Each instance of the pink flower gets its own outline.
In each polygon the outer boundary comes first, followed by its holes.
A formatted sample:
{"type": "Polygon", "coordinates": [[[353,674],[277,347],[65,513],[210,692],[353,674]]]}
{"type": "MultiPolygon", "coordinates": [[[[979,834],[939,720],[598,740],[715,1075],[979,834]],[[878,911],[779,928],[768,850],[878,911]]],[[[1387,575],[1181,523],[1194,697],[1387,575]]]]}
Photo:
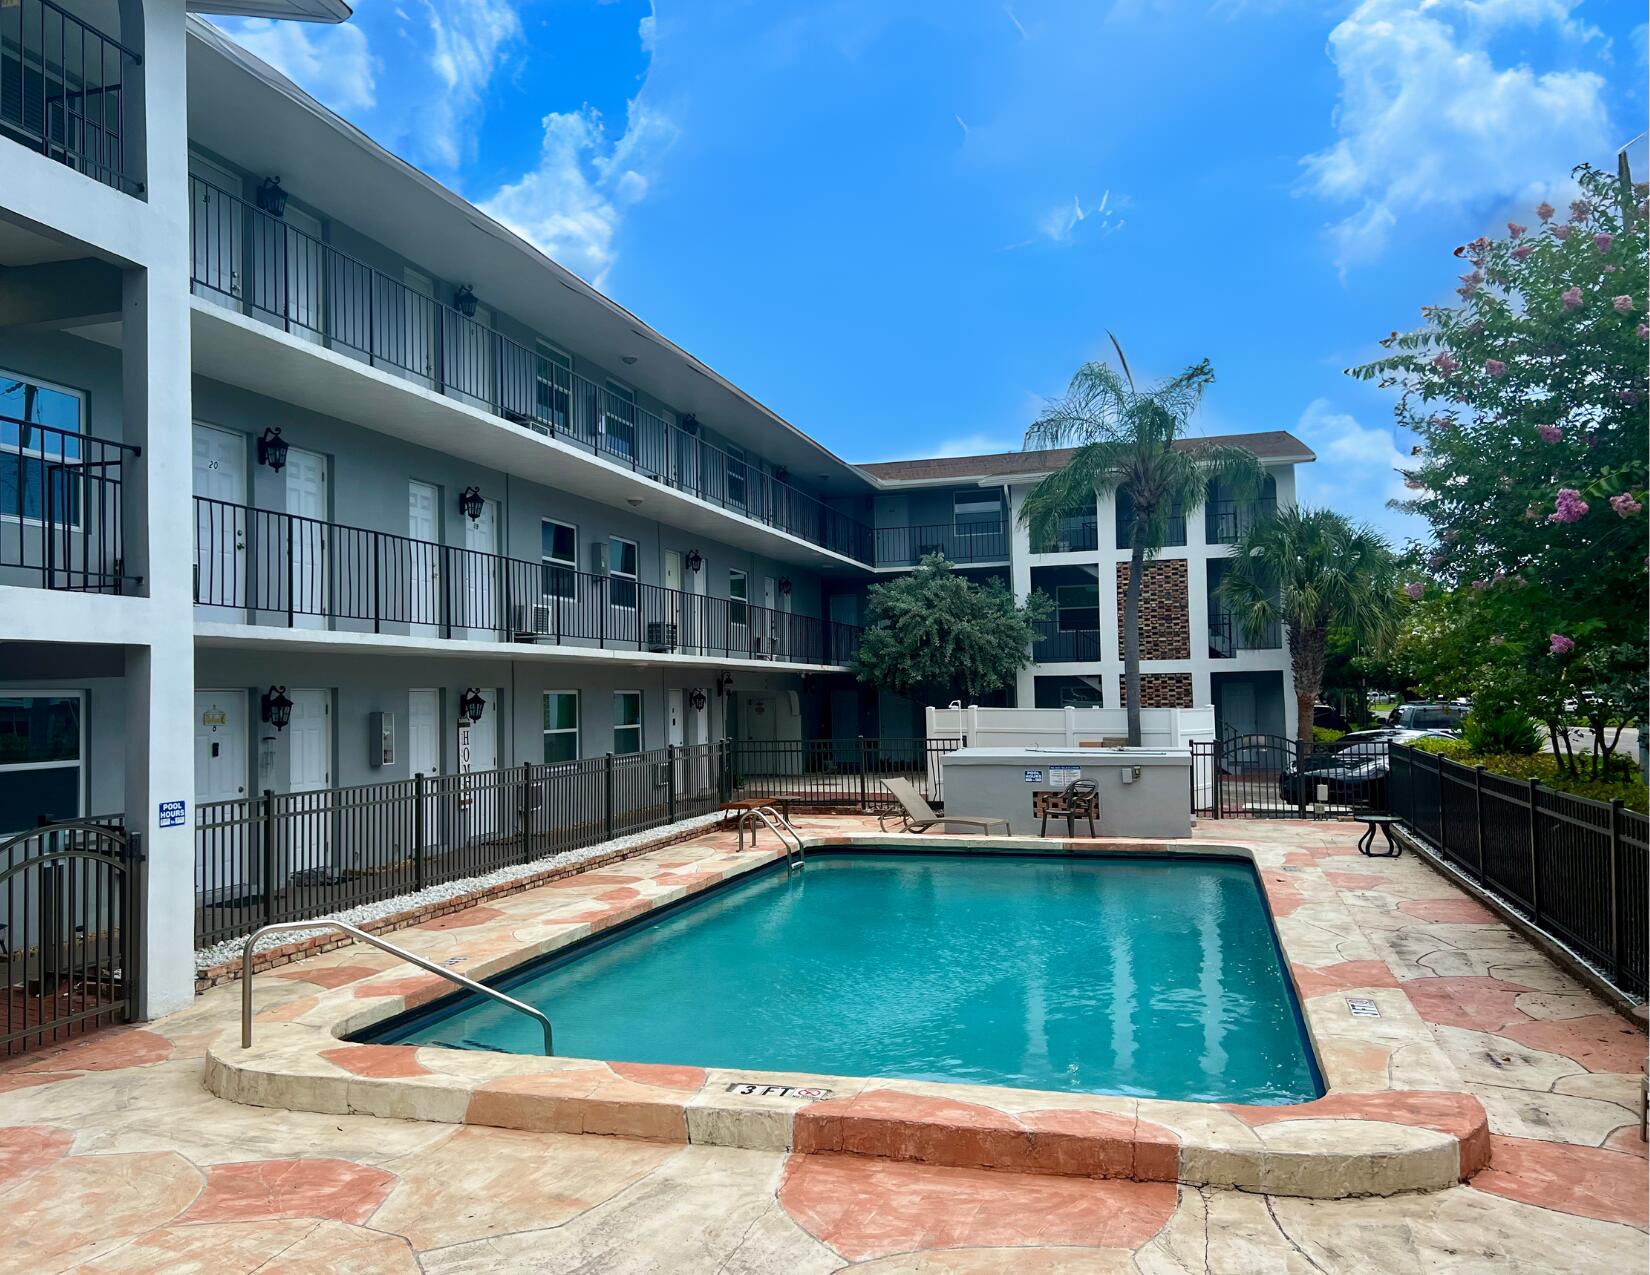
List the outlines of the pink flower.
{"type": "Polygon", "coordinates": [[[1544,223],[1550,221],[1556,211],[1550,203],[1543,201],[1535,210],[1540,220],[1544,223]]]}
{"type": "Polygon", "coordinates": [[[1485,364],[1485,368],[1489,375],[1496,378],[1504,376],[1507,370],[1507,366],[1505,362],[1497,359],[1488,359],[1485,364]]]}
{"type": "Polygon", "coordinates": [[[1585,221],[1590,215],[1592,210],[1589,203],[1583,199],[1578,199],[1571,202],[1570,207],[1572,221],[1585,221]]]}
{"type": "Polygon", "coordinates": [[[1472,581],[1471,587],[1477,591],[1481,591],[1485,589],[1489,582],[1484,579],[1476,579],[1472,581]]]}
{"type": "Polygon", "coordinates": [[[1453,356],[1446,351],[1439,354],[1432,360],[1433,365],[1446,375],[1452,374],[1459,366],[1453,356]]]}
{"type": "Polygon", "coordinates": [[[1632,517],[1643,511],[1643,505],[1639,502],[1628,492],[1623,492],[1611,498],[1609,503],[1614,511],[1622,518],[1632,517]]]}
{"type": "Polygon", "coordinates": [[[1426,490],[1426,484],[1418,479],[1411,477],[1404,478],[1404,486],[1411,490],[1426,490]]]}
{"type": "Polygon", "coordinates": [[[1582,293],[1579,286],[1573,286],[1561,293],[1561,300],[1565,309],[1571,310],[1578,308],[1582,305],[1582,293]]]}
{"type": "Polygon", "coordinates": [[[1513,249],[1510,255],[1517,261],[1522,262],[1533,252],[1533,246],[1527,243],[1524,243],[1513,249]]]}
{"type": "Polygon", "coordinates": [[[1636,330],[1638,337],[1642,340],[1650,340],[1650,324],[1640,323],[1636,330]]]}
{"type": "Polygon", "coordinates": [[[1612,299],[1612,305],[1617,312],[1624,314],[1630,313],[1635,309],[1633,299],[1630,295],[1618,295],[1612,299]]]}
{"type": "Polygon", "coordinates": [[[1573,640],[1566,635],[1555,633],[1550,635],[1549,640],[1550,646],[1549,651],[1550,655],[1557,656],[1568,654],[1574,650],[1575,644],[1573,640]]]}
{"type": "Polygon", "coordinates": [[[1639,393],[1635,390],[1631,389],[1623,389],[1617,391],[1617,396],[1619,400],[1630,406],[1636,405],[1640,397],[1639,393]]]}
{"type": "Polygon", "coordinates": [[[1430,569],[1436,570],[1442,566],[1446,560],[1444,555],[1440,553],[1435,553],[1429,556],[1427,562],[1430,569]]]}
{"type": "Polygon", "coordinates": [[[1579,490],[1570,488],[1561,488],[1557,493],[1555,510],[1548,515],[1548,521],[1569,524],[1577,522],[1589,512],[1589,505],[1581,497],[1579,490]]]}
{"type": "Polygon", "coordinates": [[[1613,235],[1607,232],[1598,232],[1593,237],[1593,241],[1597,249],[1601,252],[1609,253],[1614,241],[1613,235]]]}
{"type": "Polygon", "coordinates": [[[1425,586],[1419,582],[1410,582],[1404,586],[1404,591],[1407,596],[1413,600],[1418,600],[1423,597],[1425,590],[1425,586]]]}
{"type": "Polygon", "coordinates": [[[1571,227],[1567,225],[1558,225],[1553,227],[1553,234],[1561,241],[1567,240],[1571,232],[1571,227]]]}
{"type": "Polygon", "coordinates": [[[1559,443],[1563,438],[1562,431],[1557,425],[1549,424],[1537,426],[1537,432],[1542,441],[1551,444],[1559,443]]]}
{"type": "Polygon", "coordinates": [[[1522,236],[1527,230],[1527,226],[1512,222],[1507,223],[1509,235],[1512,239],[1516,239],[1522,236]]]}

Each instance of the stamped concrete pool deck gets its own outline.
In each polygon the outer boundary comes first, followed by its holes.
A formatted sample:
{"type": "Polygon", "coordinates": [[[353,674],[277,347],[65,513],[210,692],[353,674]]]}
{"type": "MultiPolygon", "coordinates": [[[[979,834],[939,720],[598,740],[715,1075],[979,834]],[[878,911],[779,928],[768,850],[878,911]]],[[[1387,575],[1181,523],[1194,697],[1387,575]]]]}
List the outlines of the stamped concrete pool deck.
{"type": "MultiPolygon", "coordinates": [[[[341,1088],[347,1101],[332,1112],[228,1102],[207,1091],[205,1056],[238,1061],[238,988],[214,988],[186,1011],[0,1069],[0,1271],[834,1271],[993,1272],[1622,1271],[1644,1269],[1647,1175],[1638,1117],[1646,1038],[1507,927],[1416,859],[1362,860],[1352,824],[1220,821],[1198,829],[1205,843],[1252,846],[1319,1046],[1339,1110],[1207,1108],[1208,1126],[1237,1127],[1270,1148],[1332,1154],[1338,1128],[1379,1127],[1398,1150],[1447,1144],[1468,1184],[1385,1196],[1314,1199],[1167,1181],[1166,1159],[1198,1141],[1175,1112],[1162,1137],[1140,1137],[1146,1103],[1118,1107],[1113,1125],[1092,1122],[1103,1108],[1016,1091],[872,1082],[822,1103],[765,1097],[793,1151],[692,1140],[692,1127],[749,1123],[748,1108],[721,1097],[743,1074],[591,1063],[556,1068],[547,1104],[543,1062],[501,1056],[312,1040],[337,1025],[341,1000],[363,1021],[445,991],[383,953],[351,946],[257,977],[259,1057],[341,1088]],[[532,1129],[450,1119],[461,1102],[547,1116],[532,1129]],[[410,1092],[434,1095],[408,1120],[353,1113],[410,1092]],[[479,1087],[448,1070],[454,1057],[487,1059],[496,1072],[479,1087]],[[1133,1161],[1014,1164],[1013,1156],[1102,1153],[1133,1161]],[[855,1136],[889,1137],[889,1101],[911,1141],[849,1146],[855,1136]],[[1380,1019],[1351,1019],[1346,995],[1376,1001],[1380,1019]],[[575,1112],[581,1126],[627,1137],[558,1132],[575,1112]],[[639,1112],[657,1125],[622,1127],[639,1112]]],[[[400,932],[391,939],[473,973],[536,942],[631,915],[667,894],[719,881],[734,847],[728,834],[714,834],[400,932]]],[[[863,819],[801,819],[810,836],[847,837],[870,829],[863,819]]]]}

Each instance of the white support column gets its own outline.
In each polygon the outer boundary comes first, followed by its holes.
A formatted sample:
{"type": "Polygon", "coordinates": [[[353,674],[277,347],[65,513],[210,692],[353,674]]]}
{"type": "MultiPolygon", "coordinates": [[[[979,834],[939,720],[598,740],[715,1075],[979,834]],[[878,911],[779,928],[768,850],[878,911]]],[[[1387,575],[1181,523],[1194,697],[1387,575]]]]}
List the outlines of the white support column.
{"type": "MultiPolygon", "coordinates": [[[[1032,487],[1024,485],[1012,485],[1008,488],[1010,531],[1010,572],[1012,593],[1017,602],[1024,603],[1031,591],[1030,542],[1028,530],[1020,521],[1020,513],[1025,498],[1032,487]]],[[[1035,647],[1033,647],[1034,663],[1020,670],[1017,677],[1015,704],[1021,708],[1029,708],[1035,705],[1035,647]]]]}
{"type": "Polygon", "coordinates": [[[1120,610],[1117,588],[1118,550],[1116,531],[1116,494],[1110,493],[1097,501],[1097,542],[1099,614],[1099,642],[1101,659],[1104,705],[1109,708],[1122,708],[1121,689],[1122,648],[1119,634],[1120,610]]]}

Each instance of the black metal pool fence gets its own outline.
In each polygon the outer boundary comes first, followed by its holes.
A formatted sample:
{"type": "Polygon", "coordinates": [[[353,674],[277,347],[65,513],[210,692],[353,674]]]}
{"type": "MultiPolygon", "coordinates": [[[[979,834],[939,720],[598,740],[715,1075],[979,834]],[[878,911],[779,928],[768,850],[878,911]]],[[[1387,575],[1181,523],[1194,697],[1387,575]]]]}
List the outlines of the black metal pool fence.
{"type": "Polygon", "coordinates": [[[1621,991],[1642,1002],[1647,992],[1647,871],[1650,819],[1617,801],[1606,803],[1559,792],[1537,782],[1501,776],[1406,746],[1392,745],[1389,790],[1390,810],[1410,832],[1483,888],[1525,915],[1531,922],[1591,964],[1621,991]]]}
{"type": "Polygon", "coordinates": [[[772,798],[798,806],[869,810],[893,804],[880,779],[897,776],[909,779],[933,801],[943,800],[939,758],[963,745],[963,739],[856,739],[721,742],[453,775],[434,775],[303,793],[273,793],[197,805],[195,940],[200,947],[246,934],[261,924],[306,919],[661,827],[748,798],[772,798]]]}

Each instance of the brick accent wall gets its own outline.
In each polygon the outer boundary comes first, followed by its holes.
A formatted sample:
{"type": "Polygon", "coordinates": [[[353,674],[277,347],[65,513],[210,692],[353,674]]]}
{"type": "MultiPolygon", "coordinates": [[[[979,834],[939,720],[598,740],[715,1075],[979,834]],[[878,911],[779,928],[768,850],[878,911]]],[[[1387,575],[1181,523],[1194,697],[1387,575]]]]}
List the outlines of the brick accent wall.
{"type": "MultiPolygon", "coordinates": [[[[1141,660],[1187,659],[1191,656],[1188,602],[1187,563],[1185,559],[1160,559],[1146,564],[1141,591],[1141,660]]],[[[1124,599],[1130,574],[1130,563],[1117,563],[1116,578],[1119,652],[1123,642],[1124,599]]],[[[1152,704],[1148,694],[1148,706],[1174,706],[1152,704]]]]}
{"type": "MultiPolygon", "coordinates": [[[[1191,673],[1142,673],[1141,680],[1142,701],[1145,708],[1188,708],[1193,706],[1193,686],[1191,673]]],[[[1124,679],[1119,675],[1119,705],[1126,707],[1127,701],[1124,679]]]]}

